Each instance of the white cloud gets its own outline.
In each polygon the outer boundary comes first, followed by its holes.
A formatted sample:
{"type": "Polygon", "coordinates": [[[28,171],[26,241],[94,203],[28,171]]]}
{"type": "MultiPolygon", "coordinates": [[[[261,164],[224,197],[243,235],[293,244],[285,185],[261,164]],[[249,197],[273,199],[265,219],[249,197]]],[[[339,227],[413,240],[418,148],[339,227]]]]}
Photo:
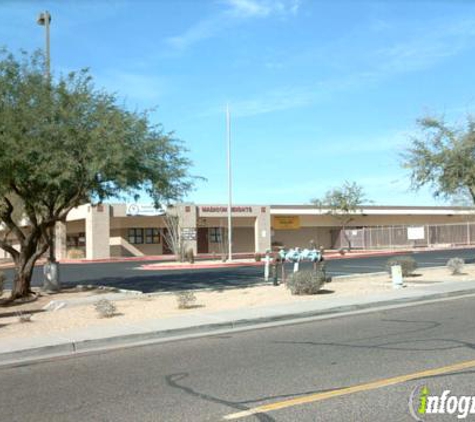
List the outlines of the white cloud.
{"type": "Polygon", "coordinates": [[[168,38],[168,44],[178,50],[183,50],[201,41],[215,37],[226,29],[239,24],[250,19],[265,18],[273,16],[283,17],[296,15],[300,7],[300,0],[225,0],[220,3],[225,5],[225,9],[199,21],[187,29],[181,34],[168,38]]]}
{"type": "Polygon", "coordinates": [[[299,0],[259,0],[261,1],[253,0],[226,0],[226,3],[229,7],[228,13],[231,13],[236,16],[242,18],[266,17],[273,14],[282,16],[291,15],[295,15],[299,10],[301,3],[299,0]]]}
{"type": "MultiPolygon", "coordinates": [[[[270,89],[250,98],[237,98],[231,101],[231,105],[236,116],[244,117],[303,107],[320,102],[336,94],[375,85],[400,74],[415,72],[428,69],[473,47],[475,36],[475,20],[467,19],[461,22],[453,22],[441,24],[432,30],[414,34],[408,38],[383,49],[379,49],[368,53],[368,62],[358,70],[311,84],[289,87],[281,87],[270,89]]],[[[223,107],[208,107],[207,115],[221,113],[223,107]]],[[[337,49],[333,53],[337,61],[341,61],[341,51],[337,49]]],[[[332,56],[328,55],[327,60],[332,62],[332,56]]]]}

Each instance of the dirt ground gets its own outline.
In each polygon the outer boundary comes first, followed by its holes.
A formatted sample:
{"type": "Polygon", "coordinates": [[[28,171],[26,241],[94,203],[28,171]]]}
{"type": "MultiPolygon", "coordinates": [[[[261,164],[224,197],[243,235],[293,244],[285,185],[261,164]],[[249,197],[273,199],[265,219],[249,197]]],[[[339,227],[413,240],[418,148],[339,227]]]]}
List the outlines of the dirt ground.
{"type": "MultiPolygon", "coordinates": [[[[306,301],[328,301],[335,297],[362,295],[392,290],[390,275],[366,275],[350,277],[338,278],[326,285],[317,295],[303,296],[292,296],[285,285],[275,286],[269,285],[214,291],[200,291],[195,293],[196,305],[189,309],[178,309],[176,294],[131,295],[123,300],[123,295],[116,296],[121,300],[116,300],[117,314],[111,318],[100,318],[92,303],[82,304],[70,304],[56,311],[44,311],[43,307],[53,300],[57,302],[82,299],[87,300],[94,296],[99,300],[102,294],[111,292],[105,290],[95,289],[84,291],[73,289],[64,290],[60,293],[48,295],[38,292],[39,298],[33,302],[11,306],[0,306],[0,339],[5,340],[9,338],[54,334],[58,334],[73,329],[79,329],[91,326],[106,326],[110,324],[138,324],[142,321],[161,318],[166,318],[186,314],[215,312],[222,310],[306,301]],[[19,322],[19,313],[31,315],[31,322],[19,322]]],[[[427,269],[417,270],[416,275],[405,279],[407,288],[438,282],[475,280],[475,265],[466,265],[462,275],[451,275],[447,268],[427,269]]],[[[8,292],[4,292],[3,298],[7,297],[8,292]]]]}

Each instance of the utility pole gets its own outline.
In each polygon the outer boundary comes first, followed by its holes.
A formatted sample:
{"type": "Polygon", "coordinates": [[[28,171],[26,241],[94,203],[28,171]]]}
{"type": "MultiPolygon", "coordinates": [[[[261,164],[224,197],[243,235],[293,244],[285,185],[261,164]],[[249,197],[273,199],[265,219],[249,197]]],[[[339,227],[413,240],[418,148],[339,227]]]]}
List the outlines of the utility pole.
{"type": "Polygon", "coordinates": [[[230,122],[230,117],[229,104],[227,104],[226,111],[226,122],[227,144],[227,158],[228,180],[228,243],[229,261],[232,261],[232,183],[231,160],[231,145],[230,122]]]}
{"type": "MultiPolygon", "coordinates": [[[[44,274],[43,289],[46,291],[60,291],[59,270],[59,266],[56,261],[55,250],[56,225],[54,223],[49,229],[49,260],[44,266],[43,270],[44,274]]],[[[45,27],[45,78],[48,85],[51,81],[51,69],[50,46],[50,34],[51,14],[47,11],[45,11],[40,13],[37,19],[37,24],[45,27]]]]}
{"type": "Polygon", "coordinates": [[[45,27],[45,44],[46,76],[49,81],[50,76],[50,29],[51,17],[50,12],[46,11],[39,14],[37,21],[38,24],[45,27]]]}

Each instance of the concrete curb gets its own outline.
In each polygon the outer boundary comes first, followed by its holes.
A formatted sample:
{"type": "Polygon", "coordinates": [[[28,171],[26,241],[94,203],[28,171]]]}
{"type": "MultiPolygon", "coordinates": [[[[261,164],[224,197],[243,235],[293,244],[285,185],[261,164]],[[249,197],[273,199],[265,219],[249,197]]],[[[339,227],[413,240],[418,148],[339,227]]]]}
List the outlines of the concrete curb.
{"type": "Polygon", "coordinates": [[[201,264],[175,265],[167,265],[161,266],[161,264],[154,264],[142,265],[139,270],[149,271],[153,270],[154,271],[180,270],[185,270],[208,269],[220,269],[230,267],[256,266],[264,266],[263,260],[258,262],[234,262],[230,263],[208,264],[201,264]]]}
{"type": "Polygon", "coordinates": [[[350,314],[355,314],[427,303],[433,301],[462,297],[475,294],[475,288],[448,292],[433,293],[411,297],[399,298],[377,301],[360,305],[346,305],[320,310],[284,314],[245,319],[232,320],[178,328],[158,330],[93,339],[88,339],[74,342],[68,341],[57,344],[0,353],[0,367],[13,367],[56,358],[64,358],[78,356],[110,350],[148,345],[156,343],[187,339],[231,332],[236,332],[282,325],[288,325],[308,322],[312,320],[333,318],[350,314]]]}

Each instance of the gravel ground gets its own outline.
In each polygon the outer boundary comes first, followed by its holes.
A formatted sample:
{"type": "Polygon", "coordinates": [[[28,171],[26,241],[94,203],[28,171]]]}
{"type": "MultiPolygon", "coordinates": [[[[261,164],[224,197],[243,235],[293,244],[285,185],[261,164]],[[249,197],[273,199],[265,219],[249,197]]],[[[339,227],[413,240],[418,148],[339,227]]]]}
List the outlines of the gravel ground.
{"type": "MultiPolygon", "coordinates": [[[[117,314],[111,318],[99,318],[94,306],[90,302],[92,297],[101,298],[102,290],[80,291],[70,289],[54,295],[45,295],[39,292],[40,296],[36,301],[27,304],[4,307],[0,307],[0,338],[4,340],[9,338],[41,335],[56,334],[73,329],[78,329],[90,326],[105,326],[111,324],[139,323],[143,321],[196,313],[201,314],[230,309],[253,307],[304,301],[332,301],[334,297],[364,295],[392,290],[390,276],[380,274],[337,278],[331,283],[325,285],[320,294],[309,296],[292,296],[285,285],[275,286],[268,285],[224,290],[195,292],[196,301],[195,306],[189,309],[178,309],[176,294],[155,294],[131,295],[130,299],[118,295],[116,300],[117,314]],[[58,311],[45,311],[41,309],[52,300],[60,302],[74,300],[74,306],[68,305],[58,311]],[[18,311],[25,314],[32,313],[31,322],[19,322],[18,311]],[[88,304],[77,304],[77,299],[84,299],[88,304]]],[[[475,280],[475,265],[466,265],[462,275],[452,276],[447,268],[425,268],[417,271],[417,275],[405,279],[408,288],[431,283],[470,280],[475,280]]],[[[5,291],[4,298],[9,294],[5,291]]]]}

